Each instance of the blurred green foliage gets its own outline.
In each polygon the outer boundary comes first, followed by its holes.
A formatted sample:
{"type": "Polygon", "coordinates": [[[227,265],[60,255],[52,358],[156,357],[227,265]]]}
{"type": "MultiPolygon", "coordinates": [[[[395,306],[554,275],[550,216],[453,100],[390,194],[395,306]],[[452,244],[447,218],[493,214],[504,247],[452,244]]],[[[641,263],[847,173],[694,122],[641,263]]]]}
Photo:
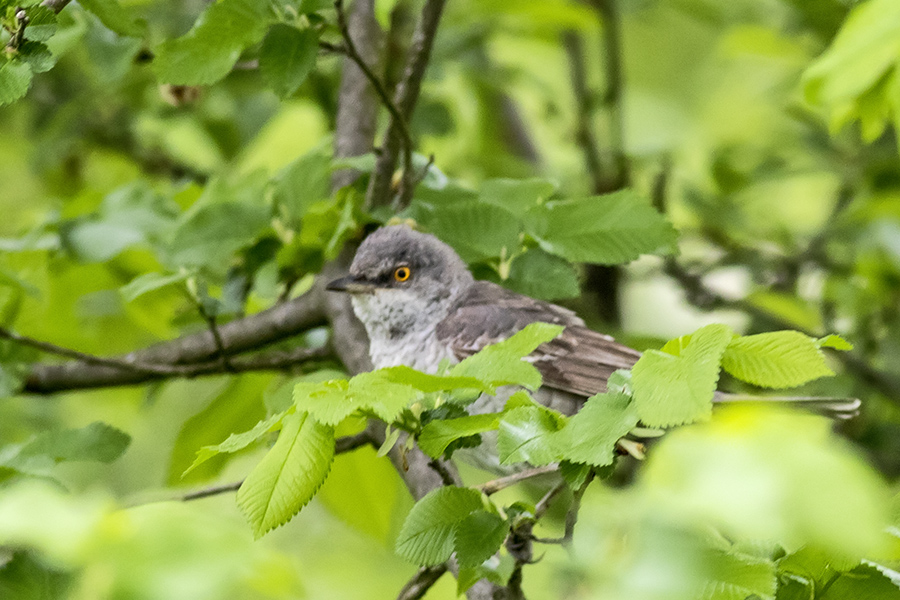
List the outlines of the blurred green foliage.
{"type": "MultiPolygon", "coordinates": [[[[810,340],[834,331],[853,343],[854,352],[820,365],[838,376],[805,384],[798,393],[862,397],[863,415],[832,430],[822,418],[756,408],[715,412],[710,422],[679,429],[652,446],[634,486],[617,488],[621,472],[585,494],[571,554],[553,545],[525,575],[525,592],[537,598],[897,598],[900,560],[896,480],[900,472],[900,171],[898,164],[900,11],[893,0],[607,0],[618,7],[624,87],[622,106],[610,106],[603,45],[611,33],[590,4],[566,0],[453,0],[447,6],[412,128],[419,166],[436,157],[406,213],[456,246],[478,275],[541,298],[568,300],[590,318],[594,296],[578,297],[583,268],[570,261],[616,263],[645,254],[672,255],[679,230],[677,264],[719,295],[713,299],[690,287],[692,278],[665,276],[665,258],[645,256],[624,271],[621,338],[643,348],[723,320],[743,335],[788,328],[805,332],[799,352],[820,352],[810,340]],[[627,157],[633,188],[597,202],[577,131],[585,124],[598,140],[605,170],[618,150],[627,157]],[[582,37],[592,113],[581,123],[562,34],[582,37]],[[621,112],[622,148],[616,148],[616,110],[621,112]]],[[[223,323],[305,291],[312,275],[368,226],[391,215],[363,209],[365,179],[332,195],[330,175],[343,165],[371,171],[373,155],[341,162],[330,157],[342,58],[318,49],[319,41],[339,42],[330,1],[82,0],[56,12],[33,1],[0,1],[0,212],[0,325],[33,337],[98,355],[115,355],[206,327],[198,306],[223,323]]],[[[266,374],[228,375],[40,397],[16,393],[38,353],[3,340],[0,354],[0,598],[364,598],[393,596],[416,569],[392,551],[413,503],[392,467],[368,449],[336,457],[320,494],[292,522],[255,543],[231,496],[180,503],[166,501],[190,487],[243,479],[260,460],[275,427],[261,427],[259,444],[234,443],[181,479],[197,452],[290,407],[293,378],[266,374]]],[[[476,503],[453,523],[462,534],[449,542],[475,565],[486,538],[492,545],[506,525],[489,507],[476,503]]],[[[376,15],[383,28],[419,12],[420,0],[376,0],[376,15]]],[[[767,384],[756,362],[734,363],[726,384],[743,392],[767,384]]],[[[535,406],[521,405],[512,421],[544,435],[564,431],[535,406]]],[[[541,494],[509,488],[493,501],[527,514],[541,494]]],[[[453,430],[432,435],[468,436],[501,424],[438,419],[453,430]]],[[[509,565],[487,562],[462,573],[460,586],[478,576],[509,577],[509,565]]],[[[564,515],[554,510],[536,526],[541,538],[562,534],[564,515]]],[[[455,598],[457,584],[443,579],[428,598],[455,598]]],[[[663,351],[690,363],[687,339],[663,351]]],[[[582,456],[601,464],[608,448],[581,447],[582,456]]],[[[759,337],[746,350],[777,364],[759,337]]],[[[773,386],[811,380],[786,372],[773,386]]],[[[334,435],[354,433],[358,423],[340,425],[334,435]]],[[[307,382],[341,378],[333,370],[307,382]]],[[[723,335],[719,360],[730,361],[723,335]]]]}

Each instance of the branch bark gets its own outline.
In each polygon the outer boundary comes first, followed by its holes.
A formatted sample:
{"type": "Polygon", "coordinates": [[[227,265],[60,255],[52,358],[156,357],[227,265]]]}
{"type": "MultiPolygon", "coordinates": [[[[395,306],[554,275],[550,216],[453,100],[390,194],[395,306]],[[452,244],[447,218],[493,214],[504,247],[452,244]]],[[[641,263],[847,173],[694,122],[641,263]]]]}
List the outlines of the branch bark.
{"type": "MultiPolygon", "coordinates": [[[[137,370],[100,364],[82,359],[55,364],[34,364],[26,377],[25,392],[43,394],[68,390],[128,385],[165,377],[165,373],[140,372],[140,365],[157,365],[166,366],[189,365],[201,371],[196,373],[174,373],[170,375],[192,376],[207,373],[203,364],[211,362],[218,355],[218,348],[211,331],[204,331],[151,346],[116,358],[116,362],[134,364],[137,370]]],[[[323,290],[317,285],[308,293],[296,299],[242,319],[236,320],[218,327],[222,343],[228,355],[244,353],[288,338],[326,322],[322,299],[323,290]]]]}

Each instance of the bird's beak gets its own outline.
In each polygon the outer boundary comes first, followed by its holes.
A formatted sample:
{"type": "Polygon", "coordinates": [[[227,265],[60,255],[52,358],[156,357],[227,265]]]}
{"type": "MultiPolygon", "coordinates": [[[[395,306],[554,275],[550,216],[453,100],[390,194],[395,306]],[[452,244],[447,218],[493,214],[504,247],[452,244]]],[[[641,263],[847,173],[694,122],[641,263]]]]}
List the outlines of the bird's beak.
{"type": "Polygon", "coordinates": [[[355,276],[350,275],[334,280],[326,285],[326,290],[331,291],[347,292],[352,294],[357,293],[371,293],[376,287],[371,283],[355,276]]]}

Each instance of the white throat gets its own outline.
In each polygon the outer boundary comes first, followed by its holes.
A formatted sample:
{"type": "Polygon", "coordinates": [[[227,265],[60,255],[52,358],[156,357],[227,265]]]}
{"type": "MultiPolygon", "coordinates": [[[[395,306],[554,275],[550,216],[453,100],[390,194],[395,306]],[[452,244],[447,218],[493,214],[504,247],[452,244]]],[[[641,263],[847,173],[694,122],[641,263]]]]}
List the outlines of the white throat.
{"type": "Polygon", "coordinates": [[[447,359],[452,363],[458,362],[448,347],[437,339],[435,329],[438,323],[446,317],[454,298],[454,294],[441,298],[423,298],[404,289],[378,289],[374,293],[353,295],[352,302],[355,313],[365,326],[370,339],[370,357],[375,368],[404,365],[427,372],[435,372],[442,360],[447,359]]]}

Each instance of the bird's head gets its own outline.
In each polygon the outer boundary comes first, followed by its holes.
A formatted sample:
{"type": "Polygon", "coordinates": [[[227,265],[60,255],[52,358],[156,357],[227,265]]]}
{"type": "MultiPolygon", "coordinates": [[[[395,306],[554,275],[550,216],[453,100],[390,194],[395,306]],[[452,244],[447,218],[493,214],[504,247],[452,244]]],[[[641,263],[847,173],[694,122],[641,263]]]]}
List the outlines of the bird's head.
{"type": "MultiPolygon", "coordinates": [[[[357,314],[368,325],[372,319],[386,319],[391,314],[408,320],[413,312],[433,311],[435,316],[453,300],[457,294],[466,289],[473,279],[466,265],[451,247],[432,235],[415,231],[405,225],[393,225],[376,230],[364,240],[353,259],[348,276],[329,283],[325,289],[351,293],[357,314]]],[[[422,317],[432,316],[425,313],[422,317]]]]}

